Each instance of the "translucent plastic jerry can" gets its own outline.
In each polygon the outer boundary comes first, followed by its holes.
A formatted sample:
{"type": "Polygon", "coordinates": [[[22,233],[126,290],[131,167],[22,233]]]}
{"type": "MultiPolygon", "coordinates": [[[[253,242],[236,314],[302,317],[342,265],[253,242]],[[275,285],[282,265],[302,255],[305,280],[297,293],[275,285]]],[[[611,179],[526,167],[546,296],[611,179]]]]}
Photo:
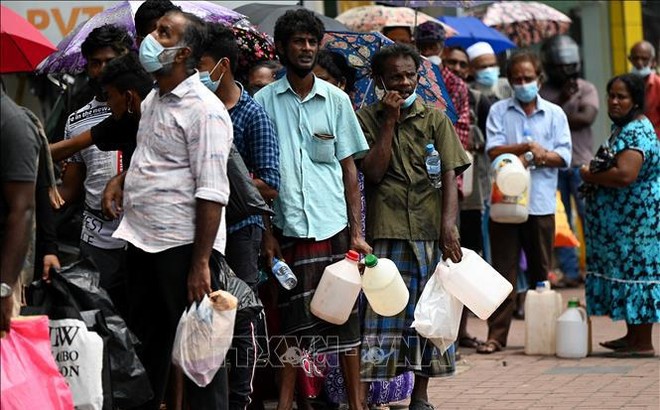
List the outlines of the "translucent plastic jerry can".
{"type": "Polygon", "coordinates": [[[532,355],[555,355],[556,351],[556,333],[557,321],[562,311],[562,295],[552,289],[551,291],[549,281],[538,282],[536,288],[527,292],[525,303],[525,354],[532,355]]]}
{"type": "Polygon", "coordinates": [[[409,291],[404,282],[399,271],[394,262],[386,258],[378,258],[374,255],[370,254],[364,258],[365,268],[362,280],[362,288],[371,307],[376,313],[382,316],[395,316],[405,309],[408,303],[409,297],[409,291]]]}
{"type": "Polygon", "coordinates": [[[311,300],[310,309],[312,313],[319,318],[331,323],[339,325],[345,323],[348,319],[354,307],[362,285],[358,266],[359,254],[351,250],[346,255],[345,259],[341,260],[326,267],[319,283],[311,300]]]}

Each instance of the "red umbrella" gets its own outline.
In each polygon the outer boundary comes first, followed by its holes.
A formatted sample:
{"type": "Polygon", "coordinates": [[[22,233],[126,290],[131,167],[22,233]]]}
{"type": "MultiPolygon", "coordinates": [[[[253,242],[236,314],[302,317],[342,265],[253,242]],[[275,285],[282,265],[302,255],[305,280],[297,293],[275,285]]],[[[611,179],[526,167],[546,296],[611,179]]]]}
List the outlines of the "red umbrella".
{"type": "Polygon", "coordinates": [[[29,72],[34,71],[38,64],[49,55],[57,49],[42,33],[22,17],[12,10],[4,6],[0,6],[0,73],[29,72]]]}

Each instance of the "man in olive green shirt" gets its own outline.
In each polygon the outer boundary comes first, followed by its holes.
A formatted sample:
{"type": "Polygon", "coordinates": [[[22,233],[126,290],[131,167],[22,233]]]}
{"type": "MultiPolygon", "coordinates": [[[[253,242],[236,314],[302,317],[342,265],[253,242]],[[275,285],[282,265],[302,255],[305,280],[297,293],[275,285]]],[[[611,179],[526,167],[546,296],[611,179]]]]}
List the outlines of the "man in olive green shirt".
{"type": "Polygon", "coordinates": [[[442,356],[437,347],[410,328],[414,315],[415,305],[441,257],[458,263],[462,257],[456,224],[458,208],[456,177],[469,166],[469,161],[449,119],[439,110],[427,106],[415,95],[421,58],[416,50],[406,45],[397,44],[381,49],[372,59],[372,71],[375,85],[385,92],[381,101],[358,112],[358,119],[371,149],[360,165],[365,177],[367,239],[372,242],[375,254],[379,257],[387,257],[395,262],[410,292],[409,304],[398,316],[382,318],[367,305],[363,326],[361,374],[364,396],[370,381],[390,379],[407,370],[415,371],[415,384],[410,405],[410,409],[432,409],[427,393],[428,378],[454,373],[453,347],[442,356]],[[425,165],[425,146],[430,143],[434,145],[441,157],[442,189],[432,187],[425,165]]]}

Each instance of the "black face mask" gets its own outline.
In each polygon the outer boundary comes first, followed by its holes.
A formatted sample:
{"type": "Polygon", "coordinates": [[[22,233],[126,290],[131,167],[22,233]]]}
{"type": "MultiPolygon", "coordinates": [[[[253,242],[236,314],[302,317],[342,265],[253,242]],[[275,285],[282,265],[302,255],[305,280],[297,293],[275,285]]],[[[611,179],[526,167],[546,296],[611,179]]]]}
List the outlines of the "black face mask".
{"type": "Polygon", "coordinates": [[[639,109],[635,107],[633,107],[628,113],[621,117],[616,118],[612,116],[612,115],[608,113],[608,115],[611,120],[615,125],[619,127],[623,127],[624,126],[630,122],[638,115],[639,111],[639,109]]]}
{"type": "Polygon", "coordinates": [[[99,97],[102,101],[108,100],[107,99],[107,95],[105,92],[98,79],[90,78],[89,77],[88,84],[93,91],[95,96],[99,97]]]}

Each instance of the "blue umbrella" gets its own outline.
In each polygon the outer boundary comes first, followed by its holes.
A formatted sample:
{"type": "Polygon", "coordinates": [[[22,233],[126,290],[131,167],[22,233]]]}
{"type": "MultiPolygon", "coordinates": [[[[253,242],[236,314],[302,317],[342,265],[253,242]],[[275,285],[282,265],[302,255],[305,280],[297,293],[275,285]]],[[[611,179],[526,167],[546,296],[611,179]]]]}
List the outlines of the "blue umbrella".
{"type": "Polygon", "coordinates": [[[475,43],[483,41],[491,45],[496,54],[506,50],[518,47],[510,39],[496,30],[486,25],[480,20],[472,16],[460,17],[443,16],[438,19],[459,31],[457,35],[447,38],[445,42],[446,46],[459,46],[467,48],[475,43]]]}
{"type": "MultiPolygon", "coordinates": [[[[348,65],[356,71],[355,93],[351,96],[355,109],[378,101],[372,79],[370,67],[372,57],[381,47],[393,44],[391,40],[377,32],[366,33],[338,32],[327,31],[323,39],[322,48],[340,54],[346,58],[348,65]]],[[[457,115],[443,80],[439,67],[428,60],[424,59],[418,71],[419,79],[416,91],[425,103],[441,110],[455,123],[457,119],[457,115]]]]}

